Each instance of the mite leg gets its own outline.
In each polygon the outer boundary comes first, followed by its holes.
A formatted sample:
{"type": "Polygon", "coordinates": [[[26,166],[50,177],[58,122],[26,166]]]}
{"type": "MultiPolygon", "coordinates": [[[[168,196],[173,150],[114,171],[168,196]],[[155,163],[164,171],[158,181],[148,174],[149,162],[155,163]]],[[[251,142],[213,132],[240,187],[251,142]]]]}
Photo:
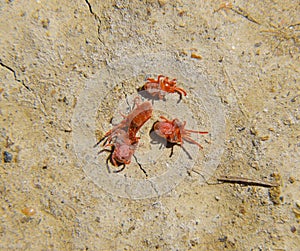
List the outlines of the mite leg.
{"type": "Polygon", "coordinates": [[[122,164],[123,167],[120,169],[112,172],[117,173],[118,173],[124,170],[126,166],[125,164],[122,164]]]}
{"type": "Polygon", "coordinates": [[[159,75],[157,81],[155,82],[160,83],[160,79],[166,77],[163,75],[159,75]]]}
{"type": "MultiPolygon", "coordinates": [[[[149,78],[146,80],[150,82],[148,83],[158,83],[158,81],[152,78],[149,78]]],[[[146,84],[147,84],[147,83],[146,82],[146,84]]]]}
{"type": "MultiPolygon", "coordinates": [[[[108,136],[105,136],[101,138],[94,146],[95,147],[96,147],[108,136]]],[[[106,139],[106,141],[104,142],[104,146],[105,145],[108,139],[106,139]]]]}
{"type": "Polygon", "coordinates": [[[189,130],[185,129],[185,132],[195,133],[204,134],[208,134],[208,132],[207,131],[203,131],[189,130]]]}
{"type": "MultiPolygon", "coordinates": [[[[99,151],[98,154],[99,154],[103,152],[108,152],[112,153],[112,150],[108,149],[103,149],[99,151]]],[[[110,146],[109,144],[108,146],[110,146]]]]}
{"type": "Polygon", "coordinates": [[[108,172],[109,173],[111,173],[111,171],[109,166],[109,162],[110,156],[106,159],[106,164],[108,172]]]}
{"type": "Polygon", "coordinates": [[[118,126],[114,127],[114,128],[110,130],[106,133],[105,134],[94,146],[95,147],[97,146],[106,138],[105,142],[102,144],[104,145],[108,142],[106,141],[111,141],[112,137],[112,133],[117,129],[118,129],[118,126]]]}
{"type": "Polygon", "coordinates": [[[181,98],[183,94],[185,97],[187,94],[185,90],[181,88],[177,87],[176,86],[175,91],[180,94],[181,98]]]}
{"type": "Polygon", "coordinates": [[[172,122],[166,118],[167,117],[161,116],[159,117],[163,120],[165,120],[162,122],[172,122]]]}
{"type": "Polygon", "coordinates": [[[203,147],[197,142],[191,138],[187,136],[184,136],[183,139],[191,143],[195,144],[201,149],[203,149],[203,147]]]}

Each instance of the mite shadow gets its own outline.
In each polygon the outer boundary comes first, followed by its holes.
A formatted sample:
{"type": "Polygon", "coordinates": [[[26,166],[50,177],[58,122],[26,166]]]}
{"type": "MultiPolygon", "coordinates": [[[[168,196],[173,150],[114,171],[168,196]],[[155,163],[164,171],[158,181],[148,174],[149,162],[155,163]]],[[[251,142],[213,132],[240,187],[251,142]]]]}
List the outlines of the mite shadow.
{"type": "MultiPolygon", "coordinates": [[[[137,90],[138,94],[142,96],[143,98],[147,99],[147,100],[152,102],[152,106],[153,105],[155,101],[162,101],[166,102],[167,101],[165,97],[165,95],[172,94],[167,92],[161,91],[162,92],[165,94],[163,95],[161,95],[161,99],[159,95],[152,95],[146,90],[145,90],[144,86],[141,87],[137,88],[137,90]]],[[[181,93],[177,93],[179,94],[179,98],[177,102],[178,103],[180,103],[182,99],[182,95],[181,93]]]]}
{"type": "MultiPolygon", "coordinates": [[[[158,101],[161,100],[158,95],[151,95],[151,93],[150,93],[146,90],[145,90],[144,86],[137,88],[137,90],[138,94],[142,96],[143,98],[147,99],[147,100],[152,102],[152,106],[154,103],[154,101],[158,101]]],[[[165,101],[166,101],[165,97],[164,96],[162,100],[165,101]]]]}
{"type": "Polygon", "coordinates": [[[171,148],[171,151],[169,157],[170,158],[173,156],[174,152],[174,147],[177,146],[181,147],[183,150],[187,155],[189,159],[192,159],[192,157],[186,149],[181,145],[177,143],[173,143],[166,140],[165,138],[161,137],[155,133],[154,128],[154,124],[157,122],[155,122],[152,127],[149,133],[149,135],[151,139],[150,143],[153,144],[160,144],[160,148],[159,148],[160,150],[163,146],[167,148],[171,148]]]}

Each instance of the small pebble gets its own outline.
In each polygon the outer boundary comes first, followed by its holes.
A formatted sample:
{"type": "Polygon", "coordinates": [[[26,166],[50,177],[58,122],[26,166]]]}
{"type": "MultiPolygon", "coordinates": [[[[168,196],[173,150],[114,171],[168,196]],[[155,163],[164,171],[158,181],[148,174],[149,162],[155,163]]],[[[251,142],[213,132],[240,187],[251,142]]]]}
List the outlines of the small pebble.
{"type": "Polygon", "coordinates": [[[267,135],[260,137],[260,140],[263,141],[267,141],[269,138],[269,136],[267,135]]]}
{"type": "Polygon", "coordinates": [[[300,219],[300,211],[298,209],[294,208],[292,210],[295,215],[296,218],[299,219],[300,219]]]}
{"type": "Polygon", "coordinates": [[[262,42],[258,42],[253,45],[256,47],[260,47],[262,44],[262,42]]]}
{"type": "Polygon", "coordinates": [[[252,127],[251,126],[250,131],[251,134],[256,136],[258,133],[257,129],[254,127],[252,127]]]}
{"type": "Polygon", "coordinates": [[[283,119],[283,124],[286,125],[292,125],[292,123],[291,119],[285,119],[284,121],[283,119]]]}
{"type": "Polygon", "coordinates": [[[5,150],[3,154],[4,156],[4,162],[6,163],[10,163],[12,161],[13,155],[10,153],[6,151],[5,150]]]}
{"type": "Polygon", "coordinates": [[[258,161],[254,161],[250,163],[251,167],[255,169],[255,170],[259,170],[259,162],[258,161]]]}
{"type": "Polygon", "coordinates": [[[160,6],[161,7],[162,7],[166,5],[168,1],[166,0],[158,0],[158,2],[160,6]]]}
{"type": "Polygon", "coordinates": [[[290,176],[288,180],[290,183],[294,183],[295,182],[295,178],[291,176],[291,178],[290,176]]]}
{"type": "Polygon", "coordinates": [[[294,233],[296,232],[296,227],[294,226],[291,227],[291,232],[294,233]]]}
{"type": "Polygon", "coordinates": [[[178,23],[179,27],[185,27],[185,23],[181,21],[178,23]]]}
{"type": "Polygon", "coordinates": [[[43,28],[48,29],[49,27],[50,21],[47,17],[47,19],[43,19],[41,22],[43,28]]]}
{"type": "Polygon", "coordinates": [[[191,54],[191,58],[197,59],[201,60],[199,59],[202,59],[202,56],[193,52],[191,54]]]}
{"type": "Polygon", "coordinates": [[[22,209],[21,212],[25,215],[29,217],[34,215],[36,212],[34,208],[26,207],[22,209]]]}

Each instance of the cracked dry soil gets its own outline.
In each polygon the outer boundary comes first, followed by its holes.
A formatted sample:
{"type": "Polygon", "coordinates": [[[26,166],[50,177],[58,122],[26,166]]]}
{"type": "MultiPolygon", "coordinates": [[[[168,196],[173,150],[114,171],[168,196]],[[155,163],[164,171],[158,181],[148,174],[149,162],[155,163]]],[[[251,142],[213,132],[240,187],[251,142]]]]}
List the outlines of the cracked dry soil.
{"type": "MultiPolygon", "coordinates": [[[[237,1],[233,2],[207,1],[132,0],[116,1],[77,0],[73,1],[16,1],[0,0],[0,105],[1,123],[0,148],[2,157],[0,171],[0,250],[298,250],[300,243],[300,198],[299,149],[300,145],[299,108],[300,101],[299,66],[300,7],[298,1],[237,1]],[[226,130],[222,147],[224,151],[216,171],[204,183],[203,178],[208,171],[201,168],[201,158],[185,175],[179,184],[166,194],[138,200],[120,197],[98,186],[86,172],[75,150],[73,116],[81,93],[95,76],[106,68],[112,80],[98,85],[100,92],[121,85],[122,90],[115,90],[114,98],[107,101],[116,105],[139,86],[133,79],[134,62],[121,70],[127,77],[122,84],[116,81],[120,76],[113,63],[134,56],[142,59],[152,54],[159,55],[159,63],[163,63],[167,54],[172,56],[175,62],[192,65],[201,71],[214,88],[226,119],[226,130]],[[254,184],[218,183],[217,178],[225,175],[281,183],[279,187],[268,188],[254,184]]],[[[124,173],[117,174],[121,180],[137,179],[146,180],[162,170],[163,165],[156,165],[148,171],[149,178],[132,164],[124,173]]],[[[97,129],[92,132],[95,139],[111,126],[111,115],[98,110],[97,129]]],[[[209,149],[209,141],[214,139],[207,138],[205,142],[204,161],[209,149]]],[[[194,87],[182,82],[183,87],[191,94],[194,87]]],[[[141,76],[149,74],[166,74],[161,67],[161,72],[143,72],[141,76]]],[[[194,101],[189,94],[182,104],[194,101]]],[[[198,115],[193,118],[197,125],[203,117],[198,115]]],[[[177,147],[173,156],[180,156],[181,149],[177,147]]],[[[190,106],[193,113],[201,108],[190,106]]],[[[176,77],[177,70],[173,68],[172,77],[176,77]]],[[[147,145],[141,144],[141,154],[147,145]]],[[[99,165],[99,169],[107,167],[99,165]]]]}

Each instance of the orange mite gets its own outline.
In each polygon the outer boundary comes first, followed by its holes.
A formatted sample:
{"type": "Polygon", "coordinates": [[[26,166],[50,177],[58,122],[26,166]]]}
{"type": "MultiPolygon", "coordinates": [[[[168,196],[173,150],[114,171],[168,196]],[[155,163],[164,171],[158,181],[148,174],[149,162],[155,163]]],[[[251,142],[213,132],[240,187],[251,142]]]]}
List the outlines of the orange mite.
{"type": "Polygon", "coordinates": [[[197,145],[199,148],[203,149],[203,147],[197,142],[190,137],[191,133],[206,134],[208,134],[208,132],[198,131],[185,129],[186,121],[182,122],[180,121],[176,118],[172,120],[169,120],[163,116],[161,116],[161,121],[158,121],[154,123],[153,128],[154,132],[159,136],[167,140],[167,142],[171,143],[172,144],[179,144],[181,147],[183,143],[183,140],[190,142],[197,145]]]}
{"type": "MultiPolygon", "coordinates": [[[[127,116],[123,115],[124,119],[117,125],[112,129],[106,133],[102,139],[94,146],[96,146],[102,141],[106,138],[106,140],[103,145],[104,148],[107,147],[112,146],[110,158],[113,165],[118,166],[123,165],[122,169],[116,172],[122,171],[125,167],[125,165],[130,164],[132,156],[137,147],[140,138],[135,136],[139,130],[144,124],[147,121],[151,118],[153,109],[151,103],[147,101],[140,104],[140,98],[137,97],[134,101],[136,106],[127,116]]],[[[102,149],[100,153],[104,151],[110,151],[107,149],[102,149]]]]}
{"type": "Polygon", "coordinates": [[[146,91],[153,97],[157,97],[161,100],[165,98],[166,93],[173,93],[177,92],[180,96],[181,99],[182,95],[186,96],[187,94],[185,90],[176,86],[176,79],[174,79],[170,80],[169,78],[162,75],[159,75],[157,79],[158,80],[156,80],[152,78],[148,78],[146,84],[141,88],[146,91]]]}

